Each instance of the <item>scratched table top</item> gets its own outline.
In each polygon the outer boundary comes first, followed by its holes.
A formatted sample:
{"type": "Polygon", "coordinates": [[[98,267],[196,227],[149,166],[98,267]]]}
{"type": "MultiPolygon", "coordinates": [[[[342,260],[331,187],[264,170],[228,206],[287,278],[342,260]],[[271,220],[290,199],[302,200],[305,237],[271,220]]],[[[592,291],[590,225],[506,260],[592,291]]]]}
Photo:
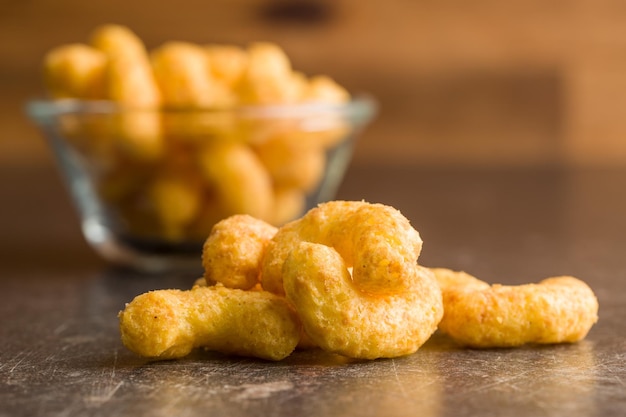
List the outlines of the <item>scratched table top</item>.
{"type": "Polygon", "coordinates": [[[157,288],[188,288],[198,275],[192,272],[149,276],[113,269],[99,260],[83,242],[75,215],[52,167],[39,168],[0,169],[0,185],[4,199],[0,209],[0,417],[80,415],[221,416],[497,416],[624,416],[626,405],[626,172],[510,171],[445,171],[382,167],[352,167],[337,197],[391,204],[401,210],[421,233],[425,245],[419,261],[425,265],[463,269],[491,283],[520,284],[555,275],[574,275],[589,283],[600,301],[600,319],[586,339],[577,344],[485,350],[464,349],[437,333],[416,354],[392,360],[356,361],[314,350],[297,352],[277,363],[199,351],[182,360],[152,363],[127,351],[120,342],[116,314],[137,294],[157,288]]]}

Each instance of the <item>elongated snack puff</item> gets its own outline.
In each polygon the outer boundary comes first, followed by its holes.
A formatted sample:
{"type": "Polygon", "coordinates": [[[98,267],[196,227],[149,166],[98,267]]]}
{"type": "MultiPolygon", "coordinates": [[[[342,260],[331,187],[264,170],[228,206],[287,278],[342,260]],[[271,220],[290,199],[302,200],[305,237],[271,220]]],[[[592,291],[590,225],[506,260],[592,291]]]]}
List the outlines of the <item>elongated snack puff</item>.
{"type": "Polygon", "coordinates": [[[257,357],[270,360],[279,360],[285,358],[295,349],[300,337],[300,323],[295,313],[285,299],[266,292],[236,290],[218,286],[199,286],[188,291],[172,290],[164,290],[149,292],[136,297],[119,316],[122,341],[131,350],[140,355],[155,359],[171,359],[184,357],[197,347],[202,347],[223,353],[257,357]]]}
{"type": "Polygon", "coordinates": [[[549,344],[569,342],[576,342],[583,339],[598,319],[598,302],[592,290],[581,280],[568,276],[547,278],[538,283],[514,286],[490,285],[466,273],[440,268],[433,269],[442,289],[444,308],[444,316],[439,325],[440,329],[462,345],[473,347],[512,347],[527,344],[549,344]]]}

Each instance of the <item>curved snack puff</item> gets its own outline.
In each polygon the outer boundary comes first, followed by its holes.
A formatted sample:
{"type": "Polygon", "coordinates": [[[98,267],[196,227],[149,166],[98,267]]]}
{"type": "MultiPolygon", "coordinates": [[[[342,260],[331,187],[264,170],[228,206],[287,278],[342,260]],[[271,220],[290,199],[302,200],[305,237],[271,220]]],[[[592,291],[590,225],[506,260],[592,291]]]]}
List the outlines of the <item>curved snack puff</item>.
{"type": "Polygon", "coordinates": [[[158,112],[150,110],[133,109],[116,115],[114,115],[116,139],[116,149],[118,149],[126,156],[139,163],[152,163],[159,160],[165,155],[166,145],[163,135],[161,121],[158,112]]]}
{"type": "Polygon", "coordinates": [[[164,134],[173,144],[194,147],[201,147],[209,140],[232,141],[236,141],[240,140],[238,129],[238,123],[236,115],[228,110],[206,109],[202,109],[198,108],[190,111],[173,109],[173,111],[167,110],[161,113],[164,134]]]}
{"type": "Polygon", "coordinates": [[[272,211],[272,215],[270,219],[270,223],[280,226],[299,217],[304,212],[306,205],[306,194],[301,190],[296,188],[282,187],[274,187],[274,207],[272,211]]]}
{"type": "Polygon", "coordinates": [[[261,161],[272,177],[276,185],[303,189],[308,192],[316,188],[323,176],[326,163],[326,156],[322,147],[303,143],[292,138],[287,133],[268,140],[257,146],[256,151],[261,161]]]}
{"type": "Polygon", "coordinates": [[[135,160],[146,161],[153,161],[161,157],[165,147],[159,113],[154,111],[161,104],[161,97],[148,57],[148,53],[141,39],[126,27],[117,25],[104,25],[97,28],[92,35],[91,45],[104,52],[108,57],[108,63],[105,75],[105,86],[107,98],[112,100],[124,107],[135,109],[131,112],[125,112],[118,115],[117,126],[117,139],[119,149],[135,160]]]}
{"type": "Polygon", "coordinates": [[[177,108],[204,107],[209,105],[212,94],[209,65],[208,60],[201,47],[193,44],[178,42],[168,42],[151,53],[151,64],[163,98],[163,103],[167,106],[177,108]]]}
{"type": "Polygon", "coordinates": [[[259,80],[283,77],[292,72],[291,62],[283,49],[278,45],[268,42],[254,42],[248,46],[247,50],[248,58],[248,66],[245,76],[253,80],[259,80]]]}
{"type": "Polygon", "coordinates": [[[198,156],[199,167],[200,171],[208,185],[214,187],[221,206],[228,215],[245,213],[260,219],[268,219],[273,205],[273,193],[271,180],[266,170],[252,150],[244,144],[233,142],[221,142],[215,141],[201,149],[198,156]]]}
{"type": "Polygon", "coordinates": [[[148,62],[143,59],[135,60],[117,56],[111,56],[106,74],[107,82],[106,80],[108,98],[127,107],[153,109],[157,108],[161,102],[160,93],[148,62]]]}
{"type": "Polygon", "coordinates": [[[87,45],[79,44],[71,44],[58,47],[50,51],[44,58],[44,81],[47,89],[54,98],[70,98],[93,99],[102,98],[104,93],[104,76],[107,59],[106,55],[100,51],[87,45]]]}
{"type": "Polygon", "coordinates": [[[107,69],[107,93],[109,98],[126,106],[149,108],[157,107],[160,103],[160,94],[150,66],[147,51],[141,39],[126,27],[118,25],[104,25],[97,28],[92,35],[91,44],[96,48],[104,52],[109,58],[109,63],[107,69]]]}
{"type": "Polygon", "coordinates": [[[184,229],[195,217],[200,210],[201,198],[201,190],[197,182],[190,180],[183,176],[165,175],[156,178],[147,188],[146,193],[155,215],[164,235],[170,239],[177,240],[184,237],[184,229]]]}
{"type": "Polygon", "coordinates": [[[91,44],[96,48],[111,56],[120,56],[133,59],[145,55],[145,47],[141,39],[135,33],[125,26],[113,24],[106,24],[98,27],[91,33],[91,44]]]}
{"type": "Polygon", "coordinates": [[[305,94],[305,100],[317,101],[325,103],[329,103],[340,104],[349,101],[350,95],[346,89],[341,86],[328,76],[319,75],[313,77],[309,80],[308,87],[305,94]]]}
{"type": "Polygon", "coordinates": [[[460,344],[479,348],[520,346],[526,344],[549,344],[581,341],[597,321],[598,303],[593,291],[582,281],[573,277],[565,276],[548,278],[537,284],[530,284],[515,286],[489,285],[468,275],[443,269],[434,269],[442,288],[444,304],[444,317],[439,325],[440,329],[460,344]]]}
{"type": "Polygon", "coordinates": [[[204,276],[208,286],[219,282],[226,287],[247,290],[253,287],[259,283],[260,266],[261,258],[270,239],[275,235],[277,228],[263,221],[247,215],[234,215],[217,223],[213,228],[203,247],[202,262],[205,271],[204,276]]]}
{"type": "Polygon", "coordinates": [[[303,241],[323,244],[335,248],[339,253],[348,267],[353,267],[353,280],[361,291],[381,294],[405,291],[412,283],[412,272],[421,251],[422,241],[419,234],[399,211],[389,206],[364,202],[332,201],[318,205],[300,218],[281,227],[269,244],[262,261],[262,284],[264,289],[277,294],[284,294],[282,269],[289,252],[303,241]]]}
{"type": "Polygon", "coordinates": [[[208,45],[205,49],[209,59],[212,74],[231,88],[236,86],[240,81],[246,69],[248,59],[246,51],[239,47],[232,45],[208,45]]]}
{"type": "Polygon", "coordinates": [[[489,284],[463,271],[455,271],[445,268],[430,268],[433,273],[434,273],[438,283],[443,291],[450,291],[456,288],[483,290],[491,288],[489,284]]]}
{"type": "Polygon", "coordinates": [[[219,83],[212,77],[210,64],[208,56],[203,48],[195,44],[183,42],[168,42],[153,52],[151,58],[152,67],[163,97],[163,103],[167,106],[174,108],[207,108],[215,106],[227,106],[234,103],[234,97],[229,95],[225,85],[219,83]]]}
{"type": "Polygon", "coordinates": [[[307,79],[300,73],[292,71],[291,64],[283,49],[272,43],[258,42],[250,45],[247,50],[248,56],[248,66],[243,76],[239,91],[242,102],[249,104],[283,104],[297,102],[302,98],[307,86],[307,79]]]}
{"type": "Polygon", "coordinates": [[[111,57],[106,76],[107,78],[107,92],[108,98],[127,107],[151,109],[157,108],[161,103],[160,93],[153,77],[151,69],[147,61],[141,60],[134,60],[118,57],[111,57]]]}
{"type": "Polygon", "coordinates": [[[195,348],[200,347],[219,352],[272,360],[284,359],[296,348],[300,335],[299,320],[285,299],[266,292],[256,291],[244,291],[216,286],[207,287],[196,286],[191,290],[162,290],[149,292],[138,296],[119,314],[121,337],[125,346],[139,355],[156,359],[171,359],[184,357],[195,348]]]}
{"type": "Polygon", "coordinates": [[[359,289],[357,283],[352,281],[350,274],[338,252],[325,245],[302,242],[287,256],[283,270],[286,296],[294,305],[310,338],[324,350],[354,358],[373,359],[384,357],[390,358],[414,353],[435,331],[443,313],[443,308],[440,290],[431,272],[415,264],[405,271],[411,282],[403,292],[383,295],[365,293],[359,289]]]}

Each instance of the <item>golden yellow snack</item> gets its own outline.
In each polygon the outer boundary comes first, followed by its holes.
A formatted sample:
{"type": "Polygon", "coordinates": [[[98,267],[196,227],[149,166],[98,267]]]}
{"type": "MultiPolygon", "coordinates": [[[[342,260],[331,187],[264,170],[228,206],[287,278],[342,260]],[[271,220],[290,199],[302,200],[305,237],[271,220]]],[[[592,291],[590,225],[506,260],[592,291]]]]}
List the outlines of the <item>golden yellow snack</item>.
{"type": "Polygon", "coordinates": [[[124,156],[140,163],[153,163],[159,161],[165,156],[166,148],[165,140],[163,136],[160,116],[158,111],[138,109],[134,109],[115,114],[115,123],[111,131],[116,147],[124,156]]]}
{"type": "Polygon", "coordinates": [[[202,107],[208,107],[212,98],[212,90],[208,60],[201,47],[193,44],[181,42],[168,42],[152,52],[150,57],[153,70],[162,95],[162,99],[165,106],[179,108],[202,107]]]}
{"type": "Polygon", "coordinates": [[[105,24],[97,27],[92,31],[90,41],[93,46],[110,56],[120,56],[134,59],[145,54],[145,47],[141,39],[131,30],[126,26],[114,24],[105,24]]]}
{"type": "Polygon", "coordinates": [[[274,205],[269,222],[275,225],[281,226],[288,222],[293,220],[302,215],[306,207],[306,195],[302,190],[295,188],[274,186],[274,205]]]}
{"type": "Polygon", "coordinates": [[[219,79],[231,88],[236,88],[246,70],[248,59],[247,53],[242,48],[232,45],[208,45],[204,48],[208,56],[211,68],[211,72],[215,78],[219,79]]]}
{"type": "Polygon", "coordinates": [[[248,56],[248,64],[238,90],[241,101],[246,104],[285,104],[298,102],[303,96],[307,87],[307,80],[302,74],[292,71],[291,64],[285,52],[277,45],[266,42],[258,42],[250,45],[247,50],[248,56]]]}
{"type": "Polygon", "coordinates": [[[153,161],[161,157],[165,151],[160,117],[156,109],[161,105],[161,96],[149,62],[147,50],[139,37],[126,27],[118,25],[104,25],[97,28],[91,36],[91,45],[108,55],[108,63],[105,74],[105,82],[106,98],[110,99],[129,111],[117,114],[117,123],[112,135],[117,141],[118,148],[126,155],[134,159],[142,161],[153,161]]]}
{"type": "Polygon", "coordinates": [[[161,97],[155,80],[148,62],[144,58],[135,60],[118,56],[110,57],[106,75],[107,79],[107,90],[108,98],[126,107],[130,107],[146,109],[156,109],[161,103],[161,97]]]}
{"type": "Polygon", "coordinates": [[[58,119],[59,127],[68,141],[68,144],[75,148],[78,153],[87,160],[89,165],[98,175],[102,172],[108,172],[121,164],[117,147],[115,143],[111,138],[111,130],[115,123],[113,115],[93,114],[85,113],[81,114],[67,113],[69,114],[60,115],[58,119]]]}
{"type": "Polygon", "coordinates": [[[107,98],[127,106],[145,108],[154,108],[160,104],[160,94],[149,63],[148,54],[144,45],[140,38],[127,28],[119,25],[104,25],[97,28],[92,34],[91,43],[94,47],[105,53],[109,58],[106,77],[107,98]]]}
{"type": "Polygon", "coordinates": [[[300,324],[297,316],[285,299],[266,292],[256,291],[244,291],[217,286],[206,287],[196,286],[191,290],[162,290],[149,292],[138,296],[120,312],[119,317],[122,341],[127,348],[142,356],[157,359],[171,359],[184,357],[195,348],[202,347],[213,351],[272,360],[284,359],[296,348],[300,335],[300,324]]]}
{"type": "Polygon", "coordinates": [[[340,117],[328,115],[315,116],[308,118],[310,122],[317,124],[320,128],[319,130],[309,131],[295,131],[291,134],[295,139],[316,144],[316,146],[326,149],[331,149],[349,137],[352,128],[340,117]]]}
{"type": "Polygon", "coordinates": [[[598,302],[592,290],[582,281],[573,277],[565,276],[548,278],[539,283],[514,286],[495,285],[491,286],[469,275],[443,269],[435,269],[442,289],[444,308],[444,317],[439,325],[440,329],[460,344],[479,348],[520,346],[526,344],[547,344],[575,342],[584,338],[598,319],[598,302]]]}
{"type": "Polygon", "coordinates": [[[154,211],[162,236],[172,240],[179,240],[183,238],[186,226],[193,221],[200,209],[201,195],[201,187],[198,183],[184,176],[170,175],[158,176],[147,188],[146,195],[153,211],[154,211]]]}
{"type": "Polygon", "coordinates": [[[279,294],[284,294],[282,271],[285,260],[293,248],[298,247],[301,241],[323,244],[335,248],[343,258],[348,267],[353,267],[353,280],[361,291],[380,294],[406,291],[413,279],[411,274],[421,251],[422,241],[419,234],[399,211],[389,206],[356,201],[333,201],[320,204],[302,217],[281,227],[269,244],[263,259],[262,270],[262,284],[264,289],[279,294]]]}
{"type": "Polygon", "coordinates": [[[248,61],[247,70],[245,76],[251,80],[261,80],[284,77],[292,72],[291,62],[283,49],[278,45],[268,42],[256,42],[249,45],[247,49],[248,61]]]}
{"type": "Polygon", "coordinates": [[[58,47],[50,51],[44,58],[44,81],[47,89],[52,97],[60,98],[100,99],[104,97],[104,77],[107,60],[106,54],[92,47],[82,44],[71,44],[58,47]]]}
{"type": "Polygon", "coordinates": [[[184,42],[169,42],[152,51],[151,64],[163,98],[163,105],[169,109],[186,110],[167,112],[163,113],[163,125],[165,133],[181,141],[201,142],[209,137],[231,135],[234,128],[234,115],[226,112],[217,112],[216,108],[228,108],[235,104],[236,98],[235,94],[227,88],[224,82],[219,80],[212,75],[212,65],[205,49],[195,44],[184,42]]]}
{"type": "Polygon", "coordinates": [[[264,142],[255,148],[260,160],[268,171],[277,186],[299,188],[307,192],[311,191],[317,187],[323,176],[326,164],[326,159],[324,149],[311,143],[298,141],[296,137],[292,137],[288,134],[277,136],[264,142]]]}
{"type": "Polygon", "coordinates": [[[228,215],[237,214],[248,214],[254,217],[264,220],[269,218],[273,205],[273,193],[271,180],[266,170],[252,150],[246,145],[235,142],[229,142],[213,141],[202,148],[198,155],[198,163],[201,174],[209,186],[213,187],[220,205],[228,215]]]}
{"type": "Polygon", "coordinates": [[[149,51],[140,37],[126,26],[106,23],[95,28],[86,44],[65,45],[49,51],[44,62],[45,86],[51,96],[87,100],[109,100],[112,112],[91,112],[88,103],[86,111],[60,115],[59,121],[63,134],[93,169],[95,186],[128,233],[151,239],[163,234],[170,239],[202,242],[217,221],[233,214],[245,213],[279,226],[301,214],[323,178],[328,148],[346,135],[347,127],[342,116],[315,112],[307,118],[302,114],[285,114],[273,111],[282,105],[309,102],[312,108],[326,108],[322,103],[337,104],[349,99],[348,92],[327,76],[308,77],[292,68],[289,58],[280,46],[267,42],[252,43],[246,49],[232,45],[199,45],[187,42],[169,42],[149,51]],[[193,177],[202,177],[201,187],[193,186],[198,199],[191,199],[185,185],[159,184],[152,181],[163,176],[188,177],[191,167],[193,177]],[[176,162],[182,152],[189,156],[182,165],[176,162]]]}
{"type": "MultiPolygon", "coordinates": [[[[106,98],[105,87],[105,73],[108,63],[108,58],[106,54],[90,46],[82,44],[71,44],[58,47],[52,50],[44,58],[44,80],[47,91],[53,98],[68,98],[90,100],[106,98]]],[[[82,153],[100,170],[102,165],[110,165],[116,162],[115,148],[112,144],[110,131],[111,127],[110,118],[104,115],[72,114],[64,114],[59,117],[59,122],[62,132],[71,142],[82,153]]]]}
{"type": "MultiPolygon", "coordinates": [[[[362,291],[357,282],[353,280],[340,254],[328,246],[301,241],[289,254],[284,264],[283,275],[286,296],[296,308],[308,336],[324,350],[354,358],[373,359],[384,357],[390,358],[414,353],[435,331],[443,313],[443,308],[440,289],[431,272],[414,264],[403,271],[409,284],[403,291],[395,293],[375,294],[362,291]]],[[[387,278],[381,275],[381,285],[387,285],[387,278]]]]}
{"type": "Polygon", "coordinates": [[[211,109],[207,110],[199,109],[189,111],[167,110],[162,113],[162,121],[164,134],[171,142],[193,146],[201,146],[209,140],[232,141],[240,140],[236,114],[228,110],[221,110],[211,109]]]}
{"type": "Polygon", "coordinates": [[[184,42],[168,42],[152,52],[151,57],[152,67],[163,98],[163,104],[167,107],[188,109],[193,108],[227,107],[233,105],[236,97],[223,84],[212,76],[209,58],[203,48],[195,44],[184,42]]]}
{"type": "Polygon", "coordinates": [[[319,75],[312,77],[309,81],[308,86],[305,92],[304,100],[320,102],[332,104],[339,104],[344,103],[350,100],[350,95],[346,89],[341,86],[328,76],[319,75]]]}
{"type": "Polygon", "coordinates": [[[455,271],[445,268],[430,268],[433,273],[434,273],[438,283],[442,289],[442,291],[450,291],[456,288],[484,290],[490,288],[489,284],[463,271],[455,271]]]}
{"type": "Polygon", "coordinates": [[[259,283],[260,265],[262,257],[268,242],[275,235],[277,228],[263,221],[247,215],[235,215],[222,220],[214,226],[203,247],[202,262],[204,269],[204,276],[208,285],[220,283],[226,287],[246,290],[253,287],[259,283]]]}

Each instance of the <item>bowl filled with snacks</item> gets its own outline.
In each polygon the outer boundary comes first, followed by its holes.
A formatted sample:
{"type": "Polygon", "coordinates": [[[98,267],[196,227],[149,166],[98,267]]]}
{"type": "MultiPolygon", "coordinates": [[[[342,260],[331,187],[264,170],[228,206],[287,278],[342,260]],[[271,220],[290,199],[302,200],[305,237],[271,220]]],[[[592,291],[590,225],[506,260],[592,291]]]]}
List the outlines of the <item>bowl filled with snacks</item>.
{"type": "Polygon", "coordinates": [[[48,141],[79,214],[82,231],[88,243],[101,255],[112,263],[147,271],[159,271],[198,266],[202,245],[215,223],[233,214],[248,214],[278,226],[296,218],[319,203],[333,198],[349,163],[356,138],[376,113],[375,101],[366,96],[353,96],[328,76],[307,76],[292,69],[288,56],[278,45],[263,42],[253,43],[244,48],[231,45],[202,45],[184,42],[168,42],[150,51],[132,31],[123,26],[105,25],[96,29],[88,43],[65,44],[50,51],[44,59],[44,81],[49,98],[29,101],[26,110],[48,141]]]}

